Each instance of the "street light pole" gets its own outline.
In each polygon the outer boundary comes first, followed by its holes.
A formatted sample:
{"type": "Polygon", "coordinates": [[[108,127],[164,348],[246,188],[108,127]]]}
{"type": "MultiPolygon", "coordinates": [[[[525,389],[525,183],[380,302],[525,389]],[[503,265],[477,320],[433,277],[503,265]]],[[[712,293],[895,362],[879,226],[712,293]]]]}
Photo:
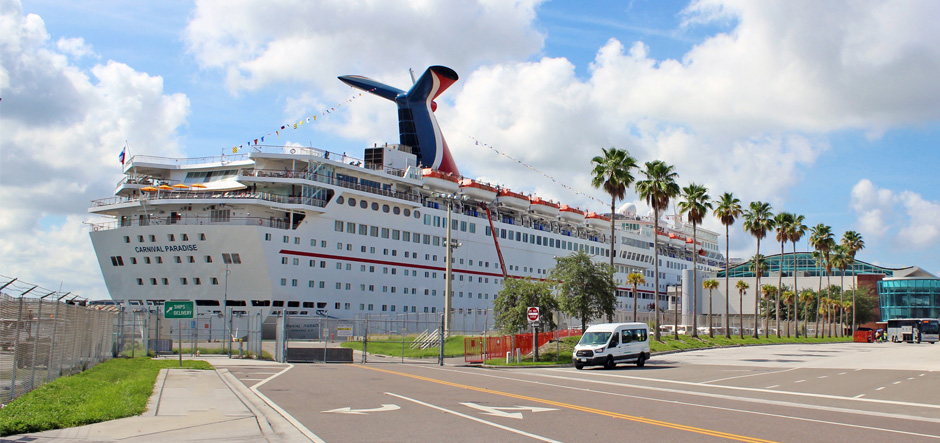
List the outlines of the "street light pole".
{"type": "Polygon", "coordinates": [[[447,207],[446,251],[445,258],[446,263],[445,270],[445,285],[444,328],[445,332],[450,332],[452,325],[452,256],[453,252],[452,235],[452,224],[451,220],[452,214],[452,200],[449,199],[446,201],[447,207]]]}
{"type": "MultiPolygon", "coordinates": [[[[229,260],[223,260],[225,263],[225,272],[224,295],[224,299],[222,308],[223,320],[223,340],[227,340],[228,336],[228,324],[226,320],[227,314],[227,289],[229,272],[229,260]]],[[[229,340],[228,351],[228,355],[230,359],[231,356],[231,344],[229,340]]],[[[225,345],[223,342],[223,349],[225,349],[225,345]]]]}

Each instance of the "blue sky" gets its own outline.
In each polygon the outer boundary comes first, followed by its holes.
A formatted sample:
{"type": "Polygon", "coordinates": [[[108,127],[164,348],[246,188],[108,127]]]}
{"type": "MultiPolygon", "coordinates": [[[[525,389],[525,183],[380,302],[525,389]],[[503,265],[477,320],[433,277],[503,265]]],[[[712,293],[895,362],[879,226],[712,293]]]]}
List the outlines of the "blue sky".
{"type": "MultiPolygon", "coordinates": [[[[67,2],[0,0],[2,64],[0,80],[0,274],[55,288],[60,282],[96,299],[106,294],[88,237],[88,201],[111,195],[121,172],[117,157],[126,139],[135,155],[212,156],[357,96],[334,77],[357,73],[406,88],[409,67],[419,73],[432,63],[456,69],[462,79],[439,98],[438,118],[463,174],[601,212],[604,206],[472,142],[478,139],[601,201],[607,197],[588,186],[589,159],[609,145],[629,149],[640,162],[661,159],[675,165],[682,184],[705,183],[713,197],[731,191],[744,201],[769,201],[775,209],[804,214],[808,225],[827,223],[839,237],[846,230],[860,231],[867,244],[859,259],[889,266],[916,265],[940,275],[940,179],[934,171],[940,163],[940,85],[940,42],[930,18],[940,16],[937,2],[830,2],[707,0],[694,1],[490,1],[447,3],[294,1],[262,2],[67,2]]],[[[365,95],[280,140],[360,155],[363,147],[397,140],[394,109],[385,101],[365,95]]],[[[736,224],[731,231],[732,258],[752,255],[755,243],[736,224]]],[[[626,197],[645,213],[645,206],[632,192],[626,197]]],[[[724,232],[713,218],[704,227],[724,232]]]]}

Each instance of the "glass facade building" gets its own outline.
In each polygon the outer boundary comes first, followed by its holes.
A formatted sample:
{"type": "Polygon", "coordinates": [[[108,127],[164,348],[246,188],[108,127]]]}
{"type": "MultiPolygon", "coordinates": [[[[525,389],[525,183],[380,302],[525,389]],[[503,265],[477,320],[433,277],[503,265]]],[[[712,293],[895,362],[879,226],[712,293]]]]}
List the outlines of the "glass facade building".
{"type": "Polygon", "coordinates": [[[940,318],[940,279],[922,278],[887,279],[878,282],[879,301],[882,321],[899,318],[940,318]]]}
{"type": "MultiPolygon", "coordinates": [[[[826,275],[825,267],[820,267],[814,259],[812,252],[797,252],[795,264],[793,254],[789,253],[767,256],[763,259],[767,266],[764,276],[769,276],[772,272],[775,277],[777,272],[783,272],[783,278],[792,277],[796,271],[798,277],[817,277],[826,275]]],[[[844,276],[848,277],[857,274],[881,274],[887,277],[893,277],[895,269],[885,268],[856,260],[853,267],[846,268],[844,276]]],[[[755,277],[755,272],[751,269],[754,262],[748,262],[732,266],[729,270],[729,278],[738,278],[755,277]]],[[[839,269],[832,269],[829,275],[835,277],[841,276],[843,271],[839,269]]],[[[717,272],[717,277],[725,278],[725,270],[717,272]]]]}

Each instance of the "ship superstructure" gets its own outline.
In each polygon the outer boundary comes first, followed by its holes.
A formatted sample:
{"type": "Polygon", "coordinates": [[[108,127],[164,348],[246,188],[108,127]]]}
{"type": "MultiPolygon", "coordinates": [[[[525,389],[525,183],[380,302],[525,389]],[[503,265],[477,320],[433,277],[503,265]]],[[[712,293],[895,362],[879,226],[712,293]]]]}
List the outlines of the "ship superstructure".
{"type": "MultiPolygon", "coordinates": [[[[653,257],[660,258],[660,297],[665,303],[667,285],[677,285],[682,270],[692,267],[691,254],[698,253],[701,270],[723,266],[716,233],[698,227],[699,244],[692,248],[691,227],[675,219],[654,234],[653,221],[630,208],[618,214],[597,214],[425,166],[412,145],[389,144],[367,148],[361,158],[312,147],[252,146],[250,153],[198,158],[164,158],[136,154],[127,161],[114,197],[93,201],[89,212],[114,219],[93,225],[91,237],[111,298],[129,305],[153,305],[169,299],[195,300],[198,312],[248,314],[352,318],[367,314],[440,313],[444,306],[446,235],[448,222],[456,245],[452,262],[453,324],[459,328],[470,317],[492,315],[492,303],[505,277],[546,279],[557,257],[583,250],[605,264],[609,259],[610,216],[616,217],[615,279],[619,288],[618,309],[633,311],[632,287],[624,283],[629,272],[644,272],[648,283],[639,287],[638,310],[646,312],[653,301],[653,257]],[[653,235],[660,235],[660,251],[653,252],[653,235]],[[501,268],[494,234],[506,269],[501,268]],[[453,205],[449,221],[447,206],[453,205]]],[[[446,165],[450,154],[445,156],[430,164],[446,165]]]]}

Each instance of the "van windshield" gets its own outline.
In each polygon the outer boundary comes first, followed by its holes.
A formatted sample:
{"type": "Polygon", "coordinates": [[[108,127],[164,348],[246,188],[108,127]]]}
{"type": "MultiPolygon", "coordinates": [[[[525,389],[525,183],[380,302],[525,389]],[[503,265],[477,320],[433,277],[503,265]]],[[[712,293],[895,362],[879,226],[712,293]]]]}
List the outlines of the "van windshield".
{"type": "Polygon", "coordinates": [[[582,337],[579,342],[579,344],[586,345],[603,345],[607,343],[611,335],[611,332],[586,332],[582,337]]]}

